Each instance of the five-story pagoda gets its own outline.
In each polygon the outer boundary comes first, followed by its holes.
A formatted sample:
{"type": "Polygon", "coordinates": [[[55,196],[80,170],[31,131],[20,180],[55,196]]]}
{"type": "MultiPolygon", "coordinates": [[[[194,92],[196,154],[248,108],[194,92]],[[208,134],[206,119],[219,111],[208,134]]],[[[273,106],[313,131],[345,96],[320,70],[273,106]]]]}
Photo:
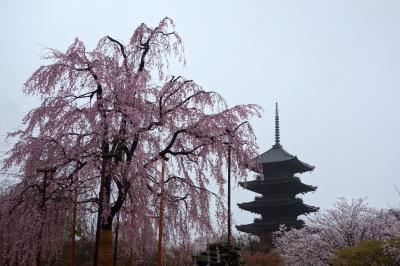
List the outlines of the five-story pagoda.
{"type": "Polygon", "coordinates": [[[238,204],[239,208],[254,213],[260,214],[262,218],[256,218],[253,223],[249,224],[236,226],[238,230],[244,232],[259,236],[262,244],[268,246],[272,246],[272,232],[278,230],[280,225],[284,224],[288,228],[299,228],[303,226],[304,222],[298,219],[299,215],[316,212],[319,208],[304,204],[302,199],[295,197],[300,193],[305,193],[316,190],[316,187],[304,184],[295,174],[311,171],[315,168],[303,162],[283,149],[280,143],[278,106],[276,102],[275,127],[275,143],[272,148],[259,156],[255,159],[260,169],[252,169],[260,174],[261,170],[263,178],[259,175],[256,180],[240,183],[241,187],[263,195],[261,196],[256,196],[254,201],[238,204]]]}

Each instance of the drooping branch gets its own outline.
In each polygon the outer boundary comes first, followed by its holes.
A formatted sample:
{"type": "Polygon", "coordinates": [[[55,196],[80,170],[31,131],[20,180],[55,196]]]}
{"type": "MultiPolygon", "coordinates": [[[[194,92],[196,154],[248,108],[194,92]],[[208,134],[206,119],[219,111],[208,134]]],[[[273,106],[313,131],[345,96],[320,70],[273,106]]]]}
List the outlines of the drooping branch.
{"type": "Polygon", "coordinates": [[[106,37],[110,40],[110,41],[115,43],[119,46],[121,53],[123,56],[125,63],[127,59],[126,51],[125,53],[125,48],[123,44],[115,39],[109,36],[106,37]]]}
{"type": "Polygon", "coordinates": [[[150,49],[150,44],[149,46],[150,39],[150,37],[146,42],[142,43],[141,41],[141,45],[143,50],[140,60],[139,69],[138,67],[138,72],[142,72],[144,70],[145,62],[145,58],[150,49]]]}
{"type": "Polygon", "coordinates": [[[122,206],[124,202],[126,196],[129,189],[129,184],[128,186],[127,182],[122,182],[116,178],[113,179],[113,180],[117,186],[118,192],[117,198],[113,205],[111,207],[111,212],[110,216],[113,217],[118,213],[122,206]]]}

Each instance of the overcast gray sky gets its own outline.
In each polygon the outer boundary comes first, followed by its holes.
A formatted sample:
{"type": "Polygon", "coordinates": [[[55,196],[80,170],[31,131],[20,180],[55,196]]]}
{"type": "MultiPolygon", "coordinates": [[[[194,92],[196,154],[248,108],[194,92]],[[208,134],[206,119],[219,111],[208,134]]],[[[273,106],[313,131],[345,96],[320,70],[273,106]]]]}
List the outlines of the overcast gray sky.
{"type": "MultiPolygon", "coordinates": [[[[318,191],[305,197],[305,202],[324,208],[329,207],[337,197],[368,197],[371,205],[381,207],[398,206],[400,196],[396,194],[395,185],[400,186],[400,127],[399,123],[400,107],[400,1],[336,0],[215,1],[80,1],[2,0],[0,4],[0,92],[0,135],[3,139],[6,132],[17,129],[24,114],[34,106],[34,101],[22,95],[22,84],[41,64],[40,55],[46,46],[63,50],[78,36],[92,49],[100,37],[109,35],[126,42],[141,21],[154,26],[165,16],[173,18],[185,45],[187,65],[178,72],[202,85],[205,89],[214,90],[223,95],[230,105],[242,103],[256,103],[265,108],[264,118],[253,122],[262,153],[273,145],[274,102],[279,101],[281,118],[281,143],[285,149],[316,168],[314,172],[302,176],[303,182],[318,186],[318,191]]],[[[235,203],[252,200],[255,195],[236,188],[233,195],[235,203]]],[[[233,211],[237,224],[251,222],[253,216],[234,207],[233,211]]],[[[5,151],[9,145],[2,140],[0,150],[5,151]]]]}

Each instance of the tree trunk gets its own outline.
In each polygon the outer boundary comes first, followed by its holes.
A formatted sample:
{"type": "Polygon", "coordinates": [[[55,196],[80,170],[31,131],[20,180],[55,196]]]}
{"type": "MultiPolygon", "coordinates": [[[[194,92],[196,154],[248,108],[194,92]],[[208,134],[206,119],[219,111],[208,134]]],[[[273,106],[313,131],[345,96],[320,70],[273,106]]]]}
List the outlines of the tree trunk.
{"type": "Polygon", "coordinates": [[[96,236],[95,248],[94,261],[94,266],[112,266],[113,261],[112,252],[113,254],[112,233],[112,222],[113,218],[111,212],[104,220],[103,213],[105,209],[106,211],[110,203],[111,183],[111,178],[107,175],[105,170],[108,162],[104,159],[102,163],[102,168],[101,172],[102,174],[100,187],[99,200],[99,204],[97,221],[96,236]],[[107,256],[111,253],[110,257],[107,256]]]}
{"type": "Polygon", "coordinates": [[[111,185],[111,177],[108,173],[107,169],[110,162],[108,135],[107,116],[106,108],[103,102],[103,89],[101,84],[99,83],[97,75],[92,72],[92,75],[97,84],[96,97],[97,95],[97,106],[100,116],[102,126],[101,139],[101,155],[102,157],[99,198],[98,205],[98,210],[95,245],[93,265],[95,266],[112,266],[113,261],[112,224],[113,217],[110,213],[106,219],[103,219],[103,212],[109,209],[110,205],[111,185]]]}
{"type": "Polygon", "coordinates": [[[98,258],[97,265],[100,266],[111,266],[113,263],[113,246],[112,229],[110,228],[105,229],[101,228],[99,232],[99,241],[98,254],[98,258]]]}

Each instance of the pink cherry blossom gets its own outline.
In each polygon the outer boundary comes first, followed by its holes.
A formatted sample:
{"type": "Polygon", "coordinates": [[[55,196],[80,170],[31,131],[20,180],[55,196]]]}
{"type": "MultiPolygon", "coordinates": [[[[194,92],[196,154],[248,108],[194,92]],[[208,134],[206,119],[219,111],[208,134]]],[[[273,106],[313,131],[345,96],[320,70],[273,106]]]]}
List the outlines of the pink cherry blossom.
{"type": "MultiPolygon", "coordinates": [[[[211,231],[210,206],[214,195],[220,208],[224,203],[218,194],[212,194],[207,187],[213,179],[219,186],[218,193],[222,193],[225,180],[224,166],[228,155],[228,145],[232,151],[232,170],[238,178],[246,176],[246,167],[257,154],[256,140],[248,120],[261,115],[259,105],[228,106],[222,96],[215,92],[205,90],[197,83],[184,77],[168,74],[168,59],[172,56],[184,63],[182,40],[176,32],[173,20],[165,18],[154,28],[142,24],[136,29],[127,45],[107,35],[101,39],[94,50],[88,52],[83,42],[77,38],[65,52],[52,49],[45,58],[49,63],[40,67],[25,83],[24,91],[27,95],[38,97],[42,103],[23,118],[23,129],[9,135],[18,140],[4,161],[4,171],[17,171],[21,180],[2,201],[0,227],[4,247],[0,259],[3,264],[12,265],[22,264],[35,265],[40,257],[57,258],[62,247],[67,238],[73,199],[73,191],[77,191],[78,214],[80,218],[89,221],[94,219],[92,212],[97,212],[97,239],[95,260],[109,262],[110,257],[102,257],[105,249],[110,249],[98,245],[102,232],[111,230],[119,212],[120,240],[126,243],[122,249],[128,256],[136,257],[144,249],[149,249],[154,245],[159,208],[161,160],[167,160],[168,174],[165,178],[165,244],[188,246],[192,230],[207,232],[211,231]]],[[[218,217],[223,219],[223,209],[218,208],[218,217]]]]}

